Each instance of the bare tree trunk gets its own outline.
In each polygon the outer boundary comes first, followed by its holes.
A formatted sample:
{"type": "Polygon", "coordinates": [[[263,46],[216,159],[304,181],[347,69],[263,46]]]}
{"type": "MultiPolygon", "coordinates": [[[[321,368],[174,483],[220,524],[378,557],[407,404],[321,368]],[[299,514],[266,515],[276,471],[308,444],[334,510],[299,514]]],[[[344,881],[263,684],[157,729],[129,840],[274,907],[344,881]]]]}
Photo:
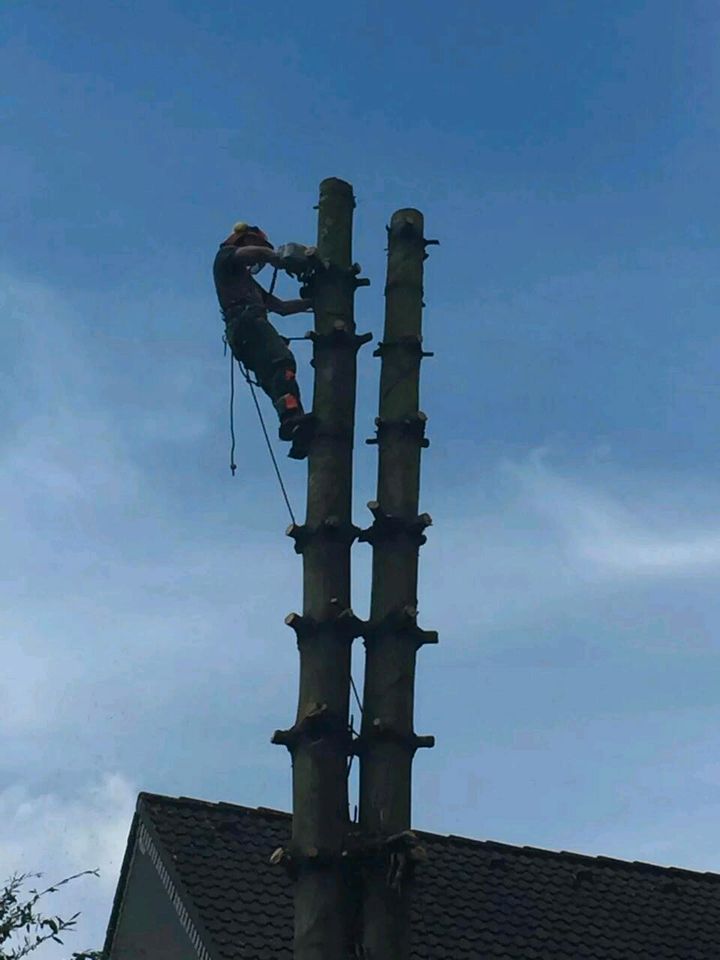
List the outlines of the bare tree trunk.
{"type": "Polygon", "coordinates": [[[433,746],[433,737],[416,737],[413,724],[416,651],[422,643],[437,642],[437,634],[417,629],[417,600],[418,549],[425,540],[423,530],[432,522],[427,514],[418,515],[421,447],[425,446],[425,416],[419,410],[419,369],[423,354],[421,331],[423,282],[423,262],[426,256],[422,213],[408,208],[394,213],[390,224],[384,338],[376,353],[382,361],[377,439],[379,456],[377,500],[369,504],[375,523],[360,536],[373,545],[371,617],[365,632],[366,660],[362,730],[357,748],[360,755],[360,828],[370,851],[363,893],[363,939],[366,960],[405,960],[409,957],[411,877],[414,859],[421,855],[411,834],[411,776],[413,755],[418,746],[433,746]]]}
{"type": "Polygon", "coordinates": [[[287,530],[303,560],[304,600],[302,617],[292,613],[286,621],[296,632],[300,657],[299,700],[296,721],[291,730],[275,732],[274,742],[285,744],[293,756],[293,833],[287,856],[295,878],[295,960],[339,960],[348,953],[348,918],[342,857],[348,828],[347,764],[351,746],[348,722],[352,638],[360,632],[350,608],[350,547],[358,532],[351,520],[352,464],[356,385],[356,352],[371,336],[356,336],[352,305],[359,271],[351,266],[351,242],[354,201],[351,185],[334,178],[321,182],[319,203],[318,256],[322,264],[311,284],[315,310],[314,359],[315,375],[313,409],[317,424],[309,455],[306,523],[287,530]]]}

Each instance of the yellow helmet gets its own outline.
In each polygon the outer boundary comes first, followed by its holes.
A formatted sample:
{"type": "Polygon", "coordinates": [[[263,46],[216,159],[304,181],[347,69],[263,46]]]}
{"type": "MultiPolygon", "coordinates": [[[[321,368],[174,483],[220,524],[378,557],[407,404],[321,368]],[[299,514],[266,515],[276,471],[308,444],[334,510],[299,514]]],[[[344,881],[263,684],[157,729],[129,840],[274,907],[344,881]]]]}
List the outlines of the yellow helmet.
{"type": "Polygon", "coordinates": [[[237,244],[246,234],[250,235],[249,239],[252,244],[267,247],[273,250],[273,246],[264,232],[259,226],[253,225],[243,221],[239,221],[234,224],[232,232],[228,238],[223,242],[226,244],[237,244]]]}

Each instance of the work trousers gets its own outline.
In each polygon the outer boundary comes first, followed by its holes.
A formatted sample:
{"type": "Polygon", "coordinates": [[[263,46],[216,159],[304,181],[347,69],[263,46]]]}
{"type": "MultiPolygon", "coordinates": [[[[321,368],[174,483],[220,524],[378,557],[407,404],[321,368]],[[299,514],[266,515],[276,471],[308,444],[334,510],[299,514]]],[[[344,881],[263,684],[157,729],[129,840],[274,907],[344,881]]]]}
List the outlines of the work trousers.
{"type": "Polygon", "coordinates": [[[236,360],[255,376],[259,385],[272,401],[281,419],[284,415],[302,412],[299,390],[295,377],[296,371],[296,361],[287,344],[267,318],[267,311],[260,306],[250,305],[229,310],[225,315],[227,341],[236,360]]]}

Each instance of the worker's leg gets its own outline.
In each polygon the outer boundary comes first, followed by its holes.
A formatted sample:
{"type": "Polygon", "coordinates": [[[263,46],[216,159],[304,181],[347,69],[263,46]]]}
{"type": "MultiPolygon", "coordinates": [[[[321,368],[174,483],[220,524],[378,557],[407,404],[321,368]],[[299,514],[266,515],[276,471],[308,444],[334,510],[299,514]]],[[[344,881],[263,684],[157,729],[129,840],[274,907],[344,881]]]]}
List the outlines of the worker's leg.
{"type": "Polygon", "coordinates": [[[269,321],[264,311],[248,308],[228,319],[227,334],[234,356],[256,375],[259,384],[273,402],[281,421],[303,415],[303,410],[296,378],[296,360],[284,340],[269,321]]]}
{"type": "Polygon", "coordinates": [[[296,379],[296,362],[294,356],[283,339],[267,319],[263,318],[255,321],[255,370],[259,384],[272,401],[280,417],[287,411],[302,412],[299,390],[296,379]]]}
{"type": "Polygon", "coordinates": [[[235,359],[248,370],[254,373],[256,366],[256,319],[259,314],[265,314],[260,308],[251,307],[233,309],[225,318],[226,326],[226,338],[235,359]]]}

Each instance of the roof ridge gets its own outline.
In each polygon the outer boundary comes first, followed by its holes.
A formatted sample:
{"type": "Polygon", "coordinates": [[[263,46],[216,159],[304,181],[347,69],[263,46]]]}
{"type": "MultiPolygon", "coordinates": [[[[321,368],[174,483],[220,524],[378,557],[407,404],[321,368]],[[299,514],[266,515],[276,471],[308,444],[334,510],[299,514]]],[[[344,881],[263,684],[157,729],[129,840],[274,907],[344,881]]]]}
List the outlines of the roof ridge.
{"type": "Polygon", "coordinates": [[[205,808],[209,807],[216,810],[229,809],[248,814],[260,815],[264,817],[272,816],[284,819],[291,819],[291,814],[286,812],[261,806],[256,808],[225,801],[211,801],[183,795],[176,797],[144,791],[138,793],[137,806],[143,801],[159,803],[170,805],[192,805],[205,808]]]}
{"type": "Polygon", "coordinates": [[[720,872],[695,870],[669,865],[665,865],[636,860],[631,861],[600,855],[592,855],[563,850],[550,850],[529,845],[516,845],[490,840],[481,840],[450,834],[446,835],[416,830],[415,832],[434,839],[447,840],[459,845],[480,846],[496,850],[552,859],[569,859],[587,865],[613,867],[682,877],[720,882],[720,872]]]}

